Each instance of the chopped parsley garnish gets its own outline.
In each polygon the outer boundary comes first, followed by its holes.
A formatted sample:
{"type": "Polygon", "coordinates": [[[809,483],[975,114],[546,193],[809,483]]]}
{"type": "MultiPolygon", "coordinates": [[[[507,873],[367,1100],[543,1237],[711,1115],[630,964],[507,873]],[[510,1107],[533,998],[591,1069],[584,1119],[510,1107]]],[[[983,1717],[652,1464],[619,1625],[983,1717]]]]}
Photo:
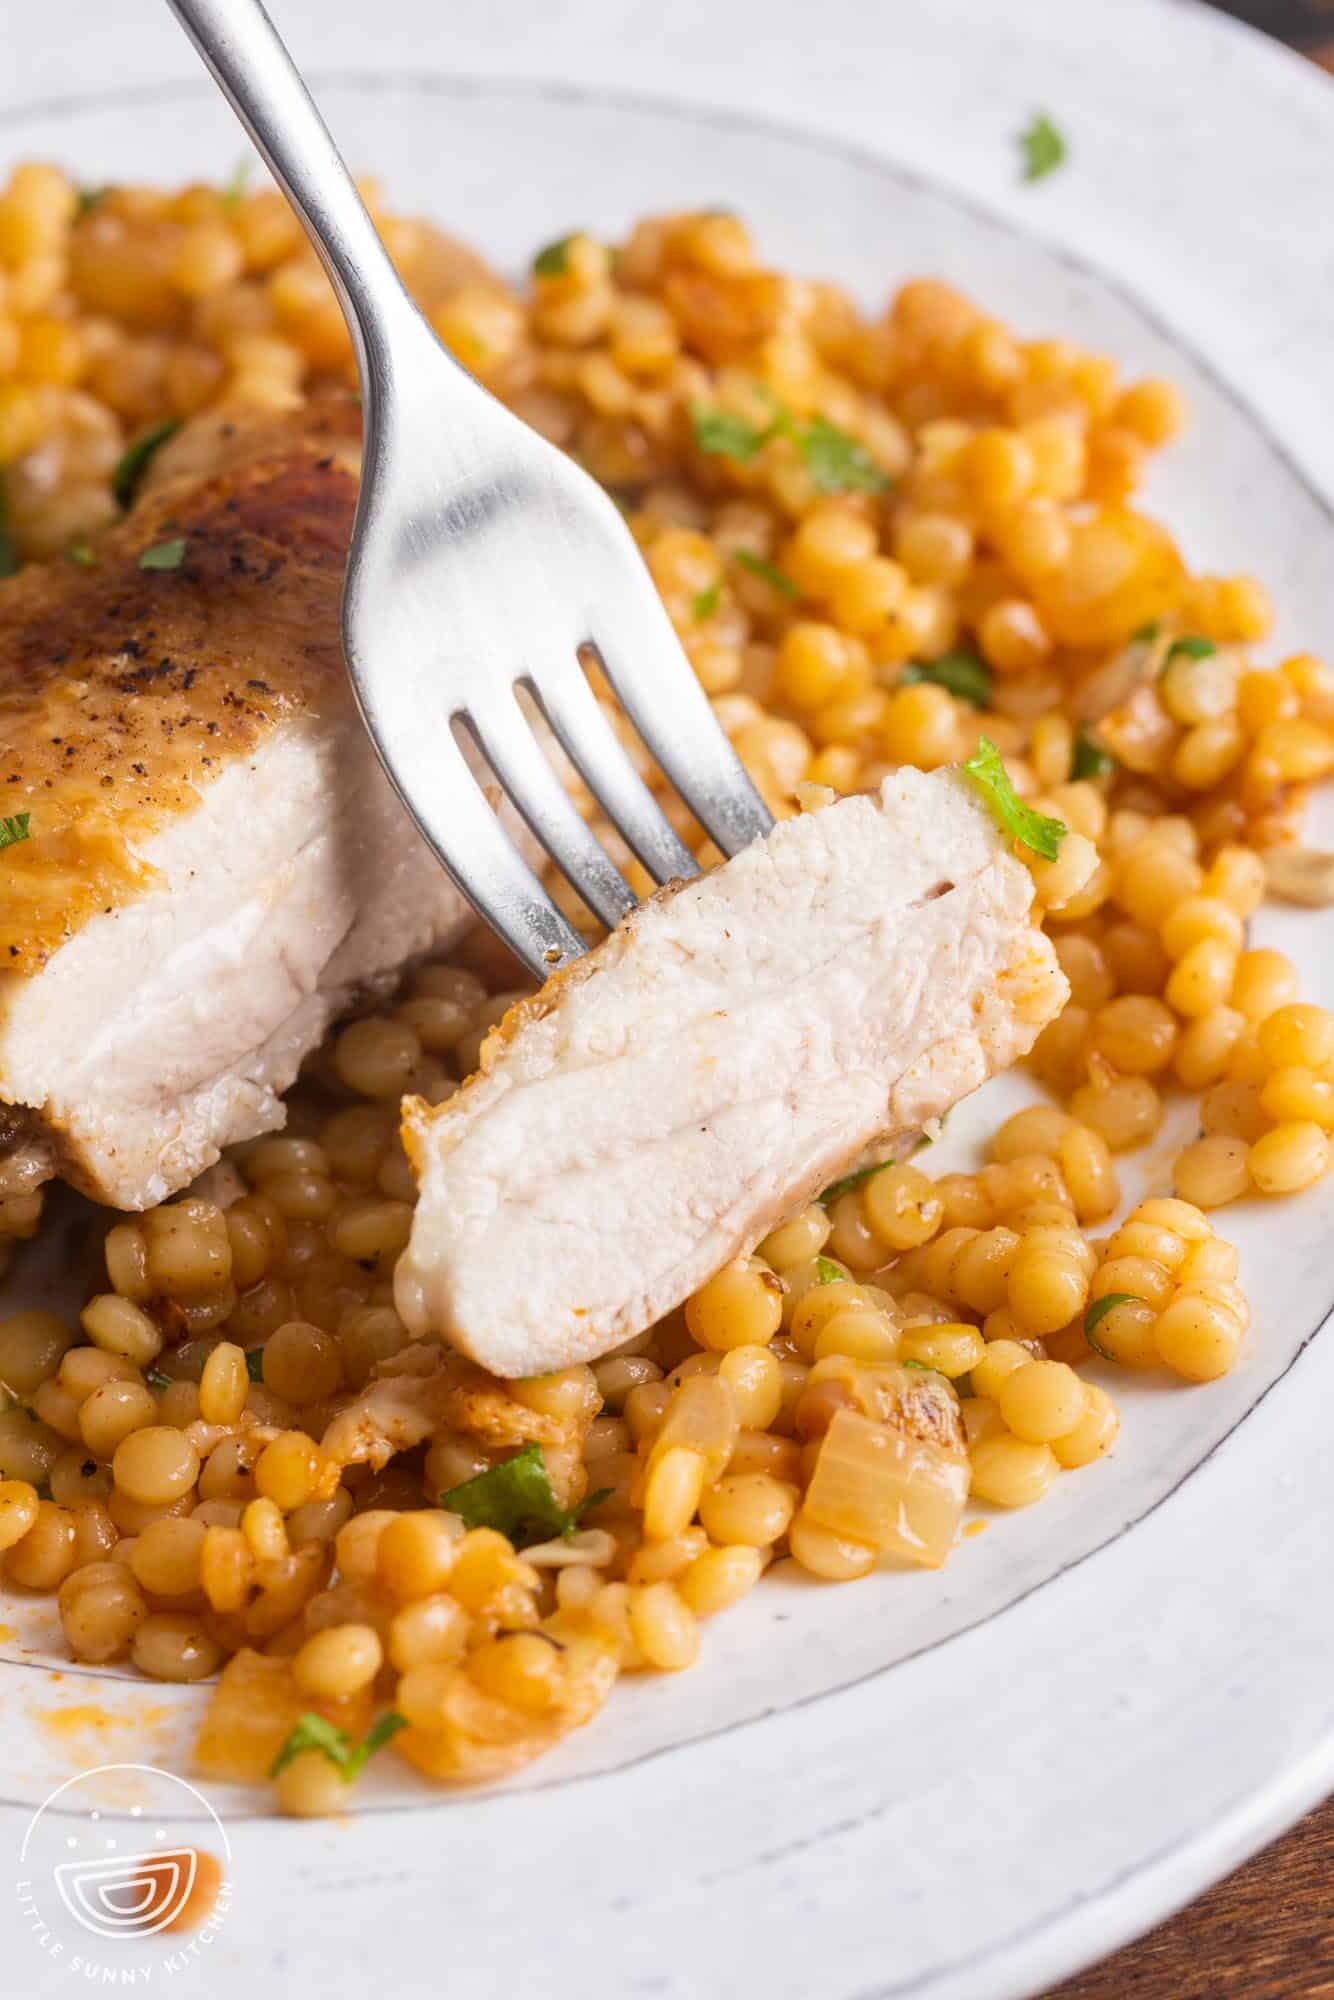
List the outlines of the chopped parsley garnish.
{"type": "Polygon", "coordinates": [[[799,587],[777,566],[745,549],[737,549],[732,552],[735,563],[740,567],[764,582],[780,594],[796,600],[800,595],[799,587]]]}
{"type": "Polygon", "coordinates": [[[154,1366],[150,1366],[145,1372],[145,1379],[149,1386],[157,1390],[162,1390],[170,1386],[171,1379],[161,1370],[154,1366]]]}
{"type": "Polygon", "coordinates": [[[1116,760],[1084,724],[1080,724],[1076,732],[1073,748],[1070,776],[1072,781],[1095,779],[1111,775],[1116,770],[1116,760]]]}
{"type": "Polygon", "coordinates": [[[706,455],[726,457],[741,463],[749,463],[764,445],[783,427],[783,419],[777,419],[762,429],[736,413],[697,399],[689,404],[689,416],[696,445],[706,455]]]}
{"type": "Polygon", "coordinates": [[[110,191],[109,185],[83,187],[78,191],[76,215],[81,217],[95,210],[110,191]]]}
{"type": "Polygon", "coordinates": [[[935,1366],[916,1359],[905,1359],[901,1365],[906,1368],[911,1370],[936,1374],[946,1381],[950,1379],[943,1370],[935,1366]]]}
{"type": "Polygon", "coordinates": [[[1104,1317],[1115,1307],[1128,1302],[1143,1303],[1138,1294],[1115,1292],[1103,1296],[1089,1305],[1085,1315],[1083,1331],[1086,1340],[1091,1348],[1105,1359],[1112,1360],[1116,1358],[1096,1337],[1096,1328],[1104,1317]]]}
{"type": "Polygon", "coordinates": [[[263,1373],[263,1347],[255,1347],[245,1351],[245,1363],[249,1380],[253,1383],[262,1383],[264,1378],[263,1373]]]}
{"type": "Polygon", "coordinates": [[[696,399],[688,406],[696,446],[705,454],[730,458],[739,463],[749,463],[774,436],[785,435],[793,440],[817,490],[828,493],[885,491],[892,483],[863,444],[821,416],[799,424],[761,384],[756,387],[774,405],[775,415],[763,428],[735,412],[696,399]]]}
{"type": "Polygon", "coordinates": [[[363,1769],[370,1756],[407,1725],[406,1717],[391,1708],[379,1717],[359,1743],[354,1744],[346,1732],[312,1711],[301,1716],[274,1757],[269,1774],[274,1779],[298,1754],[310,1750],[321,1752],[339,1771],[345,1783],[351,1783],[363,1769]]]}
{"type": "Polygon", "coordinates": [[[223,206],[230,211],[238,209],[245,194],[254,169],[254,159],[250,156],[246,156],[239,161],[222,192],[223,206]]]}
{"type": "Polygon", "coordinates": [[[718,608],[721,591],[721,584],[717,582],[699,593],[694,597],[692,609],[696,620],[703,621],[712,616],[718,608]]]}
{"type": "Polygon", "coordinates": [[[172,571],[180,567],[184,560],[187,548],[187,537],[180,536],[146,549],[139,557],[138,567],[145,571],[172,571]]]}
{"type": "Polygon", "coordinates": [[[1169,647],[1165,664],[1170,664],[1176,657],[1187,657],[1193,659],[1209,658],[1217,652],[1216,644],[1211,640],[1201,635],[1184,635],[1174,640],[1169,647]]]}
{"type": "Polygon", "coordinates": [[[900,684],[931,683],[943,687],[950,693],[981,709],[989,706],[992,688],[992,675],[985,663],[974,654],[964,651],[951,651],[930,662],[913,662],[905,668],[900,676],[900,684]]]}
{"type": "Polygon", "coordinates": [[[991,812],[1000,827],[1016,841],[1041,857],[1050,860],[1055,859],[1068,829],[1060,820],[1044,816],[1022,802],[1015,791],[997,747],[988,737],[979,736],[977,752],[961,767],[982,793],[991,812]]]}
{"type": "Polygon", "coordinates": [[[552,277],[564,275],[568,268],[568,254],[570,246],[575,240],[577,232],[573,232],[540,248],[534,257],[532,267],[534,274],[539,277],[552,277]]]}
{"type": "Polygon", "coordinates": [[[1160,622],[1155,620],[1140,627],[1132,635],[1132,643],[1143,644],[1151,644],[1158,638],[1160,630],[1160,622]]]}
{"type": "Polygon", "coordinates": [[[887,1159],[855,1171],[829,1185],[818,1197],[820,1204],[827,1206],[845,1194],[856,1190],[886,1168],[895,1164],[894,1159],[887,1159]]]}
{"type": "Polygon", "coordinates": [[[569,1540],[578,1529],[583,1516],[612,1490],[602,1488],[568,1511],[560,1506],[552,1490],[541,1445],[535,1444],[440,1495],[440,1506],[461,1516],[468,1528],[487,1527],[498,1530],[518,1548],[557,1537],[569,1540]]]}
{"type": "Polygon", "coordinates": [[[68,560],[77,566],[85,568],[92,568],[96,566],[96,556],[91,546],[87,541],[81,539],[70,544],[66,552],[68,560]]]}
{"type": "Polygon", "coordinates": [[[847,1274],[836,1261],[820,1255],[815,1261],[817,1285],[844,1282],[847,1274]]]}
{"type": "Polygon", "coordinates": [[[1068,145],[1063,135],[1046,113],[1037,113],[1018,136],[1023,161],[1022,178],[1027,183],[1044,177],[1064,164],[1068,154],[1068,145]]]}
{"type": "Polygon", "coordinates": [[[128,446],[115,468],[112,481],[114,497],[123,510],[131,506],[151,460],[157,451],[180,427],[180,420],[173,419],[164,421],[143,433],[128,446]]]}
{"type": "Polygon", "coordinates": [[[0,850],[15,846],[30,838],[30,813],[24,812],[19,814],[0,818],[0,850]]]}
{"type": "Polygon", "coordinates": [[[822,492],[835,493],[851,491],[880,492],[887,490],[891,482],[864,445],[822,417],[817,417],[795,433],[804,462],[815,486],[822,492]]]}
{"type": "Polygon", "coordinates": [[[372,1755],[392,1739],[399,1731],[408,1726],[406,1718],[398,1711],[391,1709],[381,1714],[371,1726],[360,1744],[354,1747],[348,1760],[345,1775],[349,1780],[358,1774],[372,1755]]]}

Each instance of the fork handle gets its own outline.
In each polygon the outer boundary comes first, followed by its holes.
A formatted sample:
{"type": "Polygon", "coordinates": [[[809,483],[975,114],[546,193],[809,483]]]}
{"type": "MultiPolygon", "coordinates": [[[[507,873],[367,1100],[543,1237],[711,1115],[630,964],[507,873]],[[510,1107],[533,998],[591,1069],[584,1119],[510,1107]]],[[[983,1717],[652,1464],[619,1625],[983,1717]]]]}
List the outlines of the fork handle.
{"type": "Polygon", "coordinates": [[[296,211],[333,283],[354,339],[368,417],[371,394],[392,379],[388,367],[391,330],[405,317],[423,326],[322,117],[260,0],[167,0],[296,211]]]}

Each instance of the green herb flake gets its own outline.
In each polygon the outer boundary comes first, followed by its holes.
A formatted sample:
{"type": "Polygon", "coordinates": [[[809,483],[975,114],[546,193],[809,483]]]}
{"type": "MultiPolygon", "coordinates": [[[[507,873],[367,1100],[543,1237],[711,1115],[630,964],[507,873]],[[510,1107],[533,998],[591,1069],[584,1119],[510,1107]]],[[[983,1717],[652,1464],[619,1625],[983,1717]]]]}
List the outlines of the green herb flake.
{"type": "Polygon", "coordinates": [[[17,845],[30,838],[30,813],[24,812],[19,814],[5,817],[0,816],[0,851],[17,845]]]}
{"type": "Polygon", "coordinates": [[[187,548],[187,537],[180,536],[146,549],[139,557],[138,567],[144,571],[173,571],[179,568],[184,560],[187,548]]]}
{"type": "Polygon", "coordinates": [[[269,1768],[269,1776],[275,1779],[301,1752],[317,1749],[342,1770],[350,1753],[351,1744],[348,1733],[314,1712],[307,1712],[298,1719],[276,1754],[269,1768]]]}
{"type": "Polygon", "coordinates": [[[692,608],[695,619],[702,622],[713,616],[719,606],[721,591],[721,584],[717,582],[695,595],[692,608]]]}
{"type": "Polygon", "coordinates": [[[573,232],[542,247],[534,257],[532,266],[533,274],[544,279],[565,275],[568,269],[568,252],[578,232],[573,232]]]}
{"type": "Polygon", "coordinates": [[[113,495],[123,511],[131,506],[155,452],[180,428],[180,421],[172,418],[154,426],[132,441],[115,467],[112,479],[113,495]]]}
{"type": "Polygon", "coordinates": [[[1192,659],[1200,659],[1212,656],[1217,652],[1216,643],[1201,635],[1185,635],[1174,640],[1168,650],[1165,664],[1169,664],[1178,657],[1186,657],[1192,659]]]}
{"type": "Polygon", "coordinates": [[[569,1511],[561,1507],[552,1491],[541,1444],[532,1444],[509,1458],[440,1495],[440,1506],[459,1515],[469,1528],[490,1527],[504,1535],[518,1548],[558,1537],[569,1540],[579,1528],[583,1515],[609,1495],[610,1489],[600,1489],[569,1511]]]}
{"type": "Polygon", "coordinates": [[[732,552],[736,565],[759,579],[780,594],[794,600],[799,598],[801,594],[797,585],[777,566],[745,549],[737,549],[732,552]]]}
{"type": "Polygon", "coordinates": [[[1073,748],[1070,775],[1071,781],[1091,780],[1111,776],[1116,768],[1116,759],[1084,724],[1080,724],[1076,732],[1073,748]]]}
{"type": "Polygon", "coordinates": [[[354,1744],[346,1732],[316,1713],[309,1711],[300,1717],[274,1757],[269,1773],[274,1779],[299,1754],[311,1750],[319,1751],[338,1769],[344,1782],[350,1784],[360,1773],[371,1756],[407,1725],[406,1717],[392,1708],[381,1715],[359,1743],[354,1744]]]}
{"type": "Polygon", "coordinates": [[[109,185],[99,185],[80,188],[77,197],[76,217],[80,218],[95,210],[110,191],[109,185]]]}
{"type": "Polygon", "coordinates": [[[1132,642],[1139,644],[1151,644],[1158,638],[1161,627],[1160,622],[1155,620],[1140,627],[1132,635],[1132,642]]]}
{"type": "Polygon", "coordinates": [[[904,1368],[919,1372],[926,1372],[936,1374],[946,1381],[950,1380],[943,1370],[935,1366],[916,1359],[905,1359],[901,1364],[904,1368]]]}
{"type": "Polygon", "coordinates": [[[1022,157],[1022,180],[1034,183],[1062,166],[1068,157],[1068,146],[1065,137],[1046,113],[1037,113],[1017,137],[1022,157]]]}
{"type": "Polygon", "coordinates": [[[762,429],[736,413],[697,399],[689,404],[689,415],[696,447],[706,455],[725,457],[740,463],[749,463],[782,425],[780,419],[762,429]]]}
{"type": "Polygon", "coordinates": [[[390,1709],[381,1714],[370,1727],[360,1744],[353,1747],[347,1759],[343,1774],[346,1781],[350,1782],[359,1775],[371,1756],[408,1725],[406,1717],[396,1710],[390,1709]]]}
{"type": "Polygon", "coordinates": [[[823,493],[888,491],[891,482],[864,445],[825,419],[817,417],[795,433],[802,457],[814,485],[823,493]]]}
{"type": "Polygon", "coordinates": [[[966,651],[951,651],[930,662],[914,662],[905,667],[899,678],[900,684],[929,683],[943,687],[950,693],[980,709],[990,706],[992,687],[992,672],[979,657],[966,651]]]}
{"type": "Polygon", "coordinates": [[[1054,860],[1068,829],[1060,820],[1044,816],[1024,804],[1015,791],[997,747],[984,735],[979,737],[976,753],[961,767],[981,792],[997,824],[1017,842],[1045,859],[1054,860]]]}
{"type": "Polygon", "coordinates": [[[847,1193],[857,1190],[882,1171],[896,1163],[893,1159],[887,1159],[855,1171],[829,1185],[817,1198],[821,1205],[827,1206],[847,1193]]]}
{"type": "Polygon", "coordinates": [[[88,569],[96,567],[96,555],[87,540],[79,540],[70,544],[66,551],[67,559],[77,566],[88,569]]]}
{"type": "Polygon", "coordinates": [[[262,1384],[264,1378],[263,1371],[263,1347],[255,1347],[245,1351],[245,1362],[248,1378],[253,1383],[262,1384]]]}
{"type": "Polygon", "coordinates": [[[222,192],[223,207],[232,213],[239,208],[247,190],[254,170],[254,160],[252,156],[245,156],[238,162],[222,192]]]}
{"type": "Polygon", "coordinates": [[[821,1256],[815,1260],[816,1282],[820,1285],[845,1282],[848,1275],[841,1265],[829,1258],[821,1256]]]}
{"type": "Polygon", "coordinates": [[[171,1379],[161,1369],[151,1365],[145,1372],[145,1379],[148,1385],[154,1389],[160,1391],[170,1386],[171,1379]]]}
{"type": "Polygon", "coordinates": [[[1143,1303],[1139,1295],[1121,1292],[1114,1292],[1103,1296],[1088,1306],[1085,1316],[1083,1330],[1086,1341],[1092,1349],[1105,1359],[1113,1360],[1117,1359],[1096,1337],[1096,1330],[1101,1321],[1114,1307],[1130,1302],[1143,1303]]]}

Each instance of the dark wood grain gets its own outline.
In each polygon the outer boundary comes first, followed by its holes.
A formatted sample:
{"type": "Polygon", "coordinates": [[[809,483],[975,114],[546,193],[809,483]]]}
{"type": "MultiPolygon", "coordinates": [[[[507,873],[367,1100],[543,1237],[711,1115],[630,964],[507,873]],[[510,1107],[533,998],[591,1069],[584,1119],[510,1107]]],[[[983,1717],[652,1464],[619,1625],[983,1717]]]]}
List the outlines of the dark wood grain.
{"type": "MultiPolygon", "coordinates": [[[[1334,2000],[1334,1802],[1332,1798],[1273,1846],[1145,1938],[1052,1991],[1045,2000],[1334,2000]]],[[[1226,10],[1279,37],[1334,71],[1334,0],[1223,0],[1226,10]]]]}
{"type": "Polygon", "coordinates": [[[1260,29],[1286,41],[1327,68],[1334,69],[1334,0],[1218,0],[1224,9],[1260,29]]]}
{"type": "Polygon", "coordinates": [[[1053,1990],[1045,2000],[1334,2000],[1334,1803],[1331,1799],[1262,1855],[1216,1886],[1184,1912],[1104,1962],[1053,1990]]]}

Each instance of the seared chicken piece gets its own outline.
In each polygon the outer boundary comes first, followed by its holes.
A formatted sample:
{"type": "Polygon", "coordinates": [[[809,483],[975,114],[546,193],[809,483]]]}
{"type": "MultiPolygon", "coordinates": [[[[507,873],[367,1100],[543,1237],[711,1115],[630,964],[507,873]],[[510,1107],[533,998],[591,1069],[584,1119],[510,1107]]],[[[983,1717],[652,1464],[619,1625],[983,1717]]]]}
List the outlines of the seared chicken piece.
{"type": "Polygon", "coordinates": [[[879,798],[853,797],[787,822],[707,877],[661,893],[632,913],[605,942],[511,1011],[484,1048],[481,1073],[438,1109],[408,1098],[403,1135],[421,1187],[410,1244],[396,1268],[396,1307],[414,1334],[440,1333],[498,1376],[525,1376],[600,1356],[675,1307],[729,1259],[750,1249],[778,1220],[841,1174],[875,1138],[912,1133],[1027,1051],[1069,992],[1047,939],[1031,925],[1032,883],[964,776],[904,769],[885,781],[879,798]]]}
{"type": "Polygon", "coordinates": [[[553,1417],[527,1409],[461,1356],[435,1342],[415,1343],[378,1364],[374,1380],[330,1422],[321,1442],[326,1455],[340,1464],[367,1463],[377,1471],[393,1456],[447,1431],[464,1433],[491,1449],[509,1452],[534,1442],[549,1446],[567,1441],[571,1432],[553,1417]]]}
{"type": "Polygon", "coordinates": [[[357,997],[386,988],[404,963],[446,944],[464,925],[467,910],[390,790],[355,709],[341,658],[337,607],[358,482],[359,412],[350,400],[248,429],[223,417],[202,418],[161,451],[148,493],[82,569],[65,562],[27,570],[0,587],[0,815],[30,814],[30,838],[0,852],[0,1194],[25,1192],[55,1172],[117,1208],[146,1208],[190,1182],[228,1143],[282,1125],[281,1094],[335,1015],[357,997]]]}

